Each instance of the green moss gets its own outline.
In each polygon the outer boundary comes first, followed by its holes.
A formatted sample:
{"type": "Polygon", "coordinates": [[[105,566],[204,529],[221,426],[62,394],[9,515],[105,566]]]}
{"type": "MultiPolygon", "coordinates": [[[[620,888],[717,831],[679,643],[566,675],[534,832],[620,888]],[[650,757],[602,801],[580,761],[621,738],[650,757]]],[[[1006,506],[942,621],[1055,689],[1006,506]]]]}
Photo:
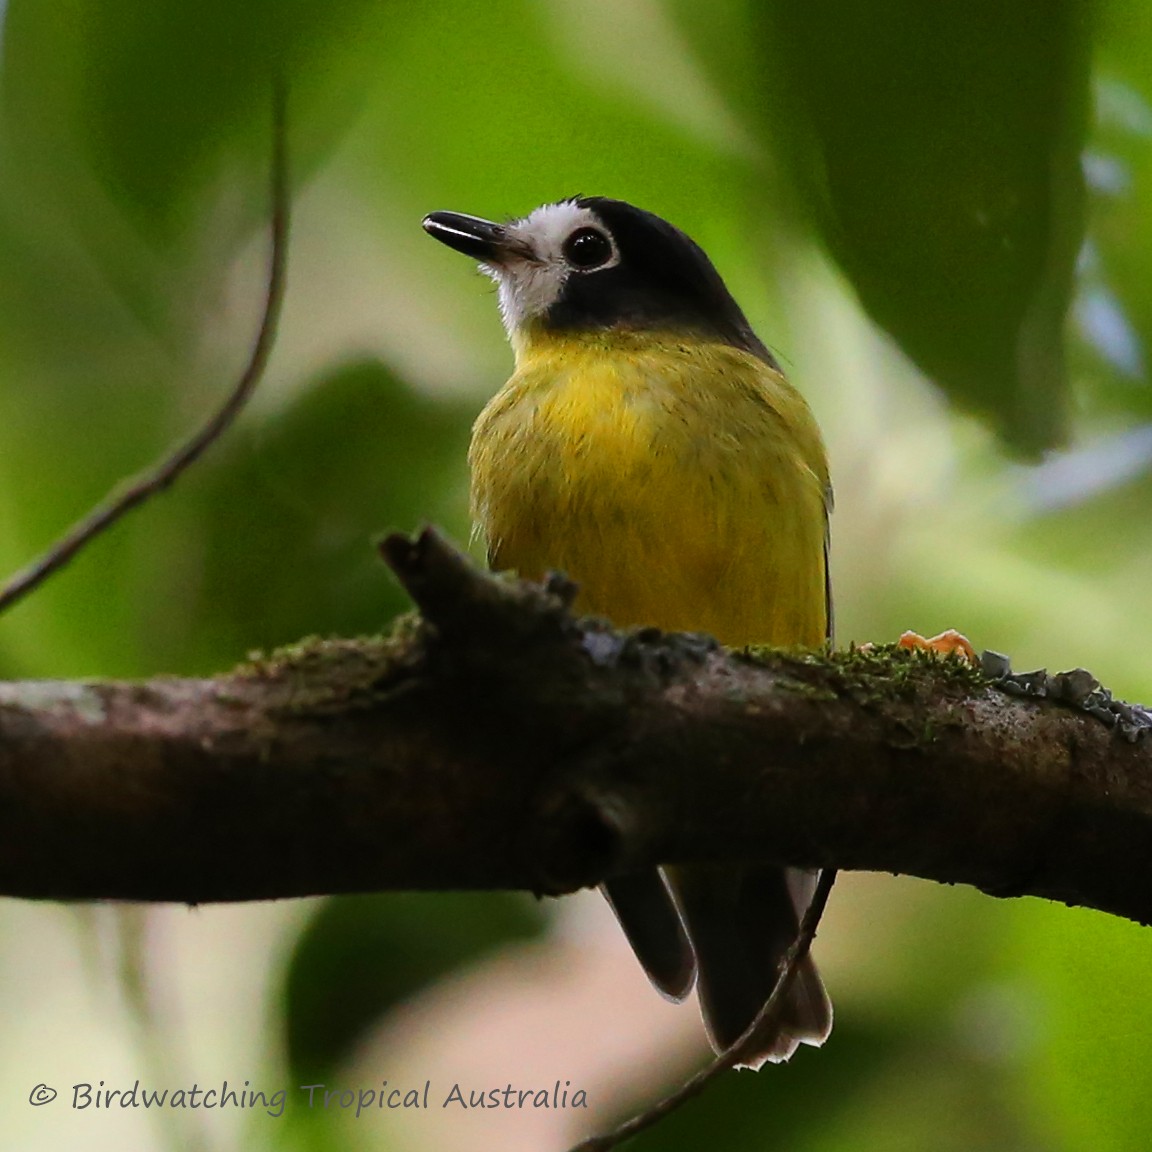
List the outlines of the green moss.
{"type": "Polygon", "coordinates": [[[774,686],[781,690],[806,699],[818,702],[833,702],[839,698],[839,693],[832,687],[826,684],[810,682],[786,675],[780,675],[774,681],[774,686]]]}
{"type": "Polygon", "coordinates": [[[370,706],[387,697],[400,683],[408,680],[412,669],[421,660],[424,623],[417,613],[409,613],[397,618],[389,635],[361,637],[353,639],[310,636],[267,653],[254,652],[233,674],[239,681],[255,679],[278,682],[286,688],[284,702],[280,710],[300,714],[345,709],[352,705],[370,706]]]}
{"type": "Polygon", "coordinates": [[[863,649],[854,647],[830,654],[830,662],[843,676],[873,680],[886,679],[895,689],[921,688],[930,683],[953,689],[972,690],[985,687],[989,681],[982,671],[965,660],[954,656],[942,656],[931,651],[903,648],[894,644],[863,649]]]}
{"type": "Polygon", "coordinates": [[[828,653],[822,649],[816,650],[793,647],[781,647],[759,644],[752,644],[737,648],[733,648],[729,650],[732,657],[739,661],[759,666],[776,667],[783,661],[792,661],[813,664],[819,664],[827,659],[828,653]]]}
{"type": "MultiPolygon", "coordinates": [[[[989,682],[982,672],[964,660],[927,651],[902,648],[895,644],[830,652],[775,648],[758,644],[731,652],[735,660],[774,670],[782,689],[811,699],[830,700],[846,694],[863,703],[878,705],[897,700],[909,700],[924,694],[971,692],[985,687],[989,682]]],[[[929,732],[924,738],[930,742],[934,736],[929,732]]]]}

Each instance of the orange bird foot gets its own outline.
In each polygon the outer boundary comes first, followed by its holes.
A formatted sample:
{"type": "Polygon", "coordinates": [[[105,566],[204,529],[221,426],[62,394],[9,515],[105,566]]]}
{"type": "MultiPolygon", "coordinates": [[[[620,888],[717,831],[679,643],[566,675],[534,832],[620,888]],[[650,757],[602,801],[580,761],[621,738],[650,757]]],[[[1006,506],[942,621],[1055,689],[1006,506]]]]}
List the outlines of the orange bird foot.
{"type": "Polygon", "coordinates": [[[966,660],[974,666],[980,666],[980,660],[972,645],[964,635],[953,629],[949,629],[931,638],[926,638],[912,630],[904,632],[898,642],[898,647],[935,653],[940,656],[950,656],[966,660]]]}

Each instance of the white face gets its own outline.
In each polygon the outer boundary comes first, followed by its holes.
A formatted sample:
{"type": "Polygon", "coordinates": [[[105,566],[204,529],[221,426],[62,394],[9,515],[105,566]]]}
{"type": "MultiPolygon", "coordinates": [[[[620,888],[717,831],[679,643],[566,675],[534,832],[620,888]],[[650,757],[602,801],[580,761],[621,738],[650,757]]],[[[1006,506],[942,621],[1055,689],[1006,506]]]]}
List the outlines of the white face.
{"type": "MultiPolygon", "coordinates": [[[[569,277],[609,268],[619,263],[619,253],[611,235],[593,211],[570,201],[540,206],[526,217],[507,226],[509,237],[524,246],[526,255],[509,254],[500,264],[481,263],[481,269],[498,283],[501,315],[509,336],[525,324],[542,315],[558,300],[569,277]],[[608,243],[599,246],[603,257],[585,266],[573,259],[571,248],[565,247],[574,235],[590,229],[599,234],[608,243]]],[[[583,237],[588,240],[595,256],[595,240],[583,237]]]]}

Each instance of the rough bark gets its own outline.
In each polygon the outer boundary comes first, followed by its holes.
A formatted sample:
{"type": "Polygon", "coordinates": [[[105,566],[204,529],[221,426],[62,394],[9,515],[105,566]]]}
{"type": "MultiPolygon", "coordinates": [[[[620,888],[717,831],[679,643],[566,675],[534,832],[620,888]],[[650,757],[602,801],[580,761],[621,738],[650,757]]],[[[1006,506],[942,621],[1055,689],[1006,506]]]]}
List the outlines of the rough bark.
{"type": "Polygon", "coordinates": [[[306,642],[211,680],[158,679],[146,682],[16,682],[0,686],[0,893],[23,897],[211,902],[386,889],[514,888],[558,894],[647,863],[756,858],[791,864],[901,872],[1005,895],[1031,894],[1106,910],[1147,924],[1152,918],[1152,739],[1129,740],[1090,714],[1049,701],[1012,697],[961,664],[885,650],[836,656],[726,652],[704,638],[614,631],[601,621],[574,619],[567,610],[571,589],[558,579],[543,587],[482,573],[429,532],[416,541],[392,538],[385,555],[422,610],[385,639],[306,642]]]}

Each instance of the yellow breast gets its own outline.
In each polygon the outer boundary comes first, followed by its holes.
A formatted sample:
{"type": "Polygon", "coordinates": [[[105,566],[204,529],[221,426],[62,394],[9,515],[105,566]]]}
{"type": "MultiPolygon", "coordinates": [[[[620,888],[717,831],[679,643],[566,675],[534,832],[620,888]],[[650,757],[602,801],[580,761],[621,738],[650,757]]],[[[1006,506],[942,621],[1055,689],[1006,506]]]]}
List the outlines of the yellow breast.
{"type": "Polygon", "coordinates": [[[727,645],[754,643],[819,646],[826,636],[825,561],[827,466],[818,429],[802,397],[778,374],[752,355],[731,347],[644,333],[610,332],[528,340],[518,347],[517,370],[475,423],[470,454],[473,515],[487,539],[492,566],[538,579],[549,569],[563,570],[581,585],[578,610],[608,617],[619,626],[652,625],[665,629],[708,632],[727,645]]]}

